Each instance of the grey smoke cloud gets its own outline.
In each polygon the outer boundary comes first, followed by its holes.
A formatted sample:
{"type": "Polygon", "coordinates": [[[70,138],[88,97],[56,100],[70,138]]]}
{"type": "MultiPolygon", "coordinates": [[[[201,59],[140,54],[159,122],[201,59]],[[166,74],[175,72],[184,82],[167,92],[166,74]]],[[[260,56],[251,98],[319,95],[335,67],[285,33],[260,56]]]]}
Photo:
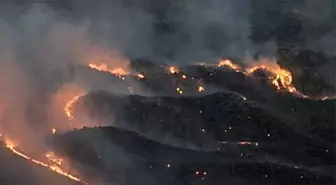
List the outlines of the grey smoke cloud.
{"type": "Polygon", "coordinates": [[[177,43],[172,43],[173,47],[177,47],[178,49],[175,53],[174,57],[188,60],[192,59],[196,60],[199,58],[206,61],[207,57],[220,57],[221,55],[244,56],[251,44],[249,39],[250,31],[250,26],[248,18],[249,12],[249,5],[248,1],[228,1],[213,0],[209,1],[189,1],[182,5],[176,13],[170,10],[170,16],[174,22],[176,22],[178,29],[177,33],[173,35],[168,35],[168,37],[177,37],[176,39],[177,43]]]}
{"type": "Polygon", "coordinates": [[[325,80],[329,83],[335,86],[336,80],[336,2],[332,0],[323,0],[319,1],[309,0],[305,0],[301,7],[298,8],[300,15],[305,22],[303,26],[303,34],[307,39],[306,47],[315,51],[320,51],[324,52],[327,56],[328,60],[324,65],[320,67],[319,71],[325,80]]]}
{"type": "Polygon", "coordinates": [[[249,45],[248,37],[249,33],[249,27],[244,8],[247,8],[247,4],[238,4],[233,1],[222,2],[215,0],[205,2],[197,1],[193,3],[187,2],[181,7],[171,4],[167,8],[155,3],[150,6],[144,9],[134,6],[126,6],[120,1],[110,1],[104,0],[98,1],[85,0],[81,1],[59,1],[61,4],[45,3],[30,3],[24,0],[22,4],[15,1],[1,3],[0,24],[0,67],[1,100],[1,132],[18,140],[19,146],[24,147],[27,153],[44,150],[44,136],[51,134],[51,127],[66,123],[55,110],[48,107],[52,95],[59,87],[56,82],[68,75],[69,66],[75,64],[83,64],[85,57],[96,49],[106,51],[115,52],[122,56],[133,58],[143,57],[156,58],[178,62],[206,62],[223,54],[236,52],[237,56],[245,52],[249,45]],[[176,31],[170,32],[163,28],[165,25],[157,25],[158,18],[148,13],[158,9],[167,11],[166,18],[162,15],[161,19],[170,19],[176,31]]]}
{"type": "MultiPolygon", "coordinates": [[[[105,0],[95,1],[87,0],[77,1],[73,0],[69,1],[61,0],[43,3],[43,2],[24,1],[7,1],[1,2],[0,23],[0,53],[1,77],[0,82],[4,90],[2,100],[7,105],[4,109],[11,107],[7,112],[13,109],[18,110],[16,119],[26,120],[26,107],[35,107],[30,104],[36,104],[36,110],[48,101],[50,95],[58,90],[59,86],[56,82],[69,76],[69,66],[76,64],[83,64],[87,58],[96,53],[102,51],[113,58],[134,58],[145,57],[158,59],[158,61],[168,61],[176,63],[188,63],[193,62],[202,63],[211,62],[220,57],[232,57],[240,59],[248,59],[257,53],[273,55],[276,50],[276,45],[274,41],[270,40],[262,44],[254,44],[250,38],[251,34],[250,7],[252,2],[248,0],[237,1],[227,0],[159,1],[140,1],[130,0],[126,1],[118,0],[113,1],[105,0]]],[[[325,34],[317,37],[308,45],[316,46],[320,49],[333,51],[332,46],[333,36],[330,31],[325,34]]],[[[317,15],[318,13],[312,7],[318,6],[325,7],[331,2],[325,0],[320,5],[308,0],[300,10],[308,14],[317,15]]],[[[311,16],[307,18],[313,23],[323,23],[331,17],[332,12],[327,11],[317,16],[311,16]]],[[[43,122],[52,119],[43,115],[42,110],[32,114],[41,114],[30,122],[43,122]]],[[[127,65],[127,60],[121,61],[111,65],[127,65]]]]}
{"type": "Polygon", "coordinates": [[[262,46],[253,44],[249,38],[251,33],[249,17],[249,1],[216,0],[204,1],[197,0],[193,1],[162,1],[162,3],[156,3],[148,1],[127,1],[128,3],[121,1],[109,1],[105,0],[95,1],[84,0],[79,3],[78,1],[53,1],[56,3],[30,3],[26,2],[22,4],[7,3],[2,14],[1,35],[6,38],[7,42],[2,42],[6,48],[10,47],[18,63],[35,78],[42,79],[52,71],[61,68],[66,68],[68,63],[81,62],[81,55],[85,54],[93,46],[98,46],[108,50],[114,51],[131,58],[147,57],[171,61],[178,63],[195,62],[207,62],[219,57],[230,56],[241,58],[252,55],[262,48],[267,48],[272,53],[275,47],[272,41],[262,46]],[[168,26],[163,23],[158,24],[158,20],[165,21],[170,21],[168,26]],[[155,11],[162,10],[162,12],[155,11]]]}
{"type": "Polygon", "coordinates": [[[67,22],[71,16],[71,22],[77,22],[86,21],[90,23],[87,29],[89,37],[93,43],[114,49],[131,58],[137,58],[141,57],[156,58],[178,62],[193,62],[201,60],[205,62],[211,59],[226,56],[232,56],[240,58],[244,58],[248,53],[255,53],[259,46],[254,45],[249,39],[250,33],[250,23],[249,18],[250,8],[248,0],[240,1],[239,2],[230,0],[222,1],[217,0],[203,1],[198,0],[192,1],[162,1],[159,3],[152,1],[124,1],[92,1],[84,0],[79,3],[76,1],[70,1],[66,3],[72,9],[66,14],[62,14],[59,19],[67,22]]]}
{"type": "Polygon", "coordinates": [[[298,13],[306,23],[303,28],[303,34],[307,37],[309,36],[307,47],[308,47],[314,50],[323,51],[330,55],[335,56],[336,48],[335,49],[336,32],[335,28],[336,16],[335,9],[336,5],[335,1],[329,0],[314,1],[312,0],[305,0],[301,7],[298,8],[298,13]],[[323,9],[325,11],[320,11],[323,9]]]}
{"type": "MultiPolygon", "coordinates": [[[[211,62],[220,57],[232,57],[240,59],[249,58],[258,53],[273,55],[276,50],[276,44],[272,39],[262,44],[256,44],[251,41],[250,0],[199,0],[161,1],[129,0],[125,3],[121,0],[101,0],[97,1],[89,0],[61,0],[50,3],[33,3],[28,0],[19,2],[15,1],[1,1],[0,6],[0,88],[1,118],[0,131],[8,131],[23,141],[33,143],[29,146],[38,146],[43,139],[45,133],[50,133],[50,126],[66,122],[55,111],[61,111],[42,106],[49,101],[50,94],[58,90],[57,81],[69,75],[69,66],[75,64],[84,64],[86,57],[98,50],[113,56],[118,55],[131,58],[138,58],[143,57],[178,63],[211,62]]],[[[327,1],[306,0],[305,6],[301,7],[302,11],[308,13],[310,22],[322,24],[331,17],[332,11],[316,11],[316,6],[325,7],[329,5],[327,1]]],[[[308,43],[309,47],[318,50],[326,51],[331,54],[335,52],[334,41],[335,36],[332,30],[322,35],[318,35],[308,43]]],[[[120,65],[122,61],[110,65],[120,65]]],[[[124,163],[128,165],[129,161],[125,159],[124,163]]]]}
{"type": "MultiPolygon", "coordinates": [[[[78,1],[55,1],[46,3],[27,1],[6,1],[2,3],[0,17],[0,54],[2,70],[4,71],[2,81],[11,78],[11,82],[3,81],[8,97],[3,96],[3,100],[12,99],[12,94],[20,92],[15,99],[20,99],[18,106],[24,121],[26,113],[25,107],[31,107],[31,104],[36,104],[36,108],[48,102],[51,94],[59,87],[56,82],[69,75],[69,66],[75,64],[81,64],[85,63],[86,56],[99,50],[116,53],[121,56],[132,58],[144,57],[155,58],[176,62],[206,62],[212,59],[227,55],[244,56],[248,52],[251,45],[249,40],[250,28],[248,19],[249,5],[247,0],[237,2],[232,0],[222,1],[216,0],[204,1],[196,0],[192,2],[186,1],[164,1],[157,3],[146,1],[109,1],[105,0],[97,1],[84,0],[79,3],[78,1]],[[172,31],[157,23],[159,19],[171,21],[172,31]]],[[[32,122],[43,122],[48,116],[34,116],[42,121],[38,121],[34,118],[32,122]]]]}

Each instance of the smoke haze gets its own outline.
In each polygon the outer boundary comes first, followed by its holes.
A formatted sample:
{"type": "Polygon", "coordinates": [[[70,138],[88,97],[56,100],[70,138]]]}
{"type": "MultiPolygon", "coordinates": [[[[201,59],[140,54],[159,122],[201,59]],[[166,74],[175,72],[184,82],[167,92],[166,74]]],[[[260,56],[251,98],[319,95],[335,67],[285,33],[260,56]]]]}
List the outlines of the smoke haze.
{"type": "MultiPolygon", "coordinates": [[[[68,124],[63,110],[65,103],[75,95],[92,90],[90,86],[85,84],[73,86],[65,83],[71,79],[71,67],[77,65],[87,65],[93,61],[106,63],[110,66],[115,68],[119,67],[126,68],[131,58],[149,58],[161,62],[167,62],[183,64],[213,62],[222,57],[229,57],[236,58],[241,61],[249,61],[255,55],[260,53],[267,56],[274,56],[277,48],[273,38],[259,44],[253,43],[250,38],[252,31],[250,20],[250,0],[229,0],[157,1],[153,2],[132,0],[125,1],[119,0],[112,1],[108,0],[83,0],[79,1],[71,0],[50,1],[45,3],[21,0],[23,1],[0,1],[0,98],[0,132],[10,138],[14,138],[26,146],[39,146],[26,149],[33,151],[44,149],[44,138],[51,133],[51,128],[66,130],[73,129],[68,124]]],[[[319,46],[319,49],[332,54],[335,50],[330,38],[334,38],[333,33],[329,32],[315,40],[310,45],[319,46]]],[[[315,4],[309,1],[305,8],[312,11],[315,4]]],[[[321,22],[326,18],[317,16],[315,22],[321,22]]],[[[103,83],[97,83],[95,88],[105,88],[103,83]]],[[[330,16],[324,14],[320,16],[330,16]]]]}
{"type": "MultiPolygon", "coordinates": [[[[10,121],[12,126],[24,122],[31,122],[39,130],[47,130],[51,128],[43,128],[43,122],[49,122],[48,114],[56,114],[48,112],[48,103],[50,99],[60,88],[60,84],[70,76],[69,67],[73,65],[82,64],[86,65],[92,61],[103,61],[112,67],[124,67],[128,65],[128,58],[137,58],[141,57],[158,58],[162,61],[185,62],[206,62],[229,54],[236,57],[246,56],[251,45],[249,38],[250,32],[250,27],[248,19],[249,9],[248,1],[221,1],[217,0],[188,2],[164,3],[167,7],[154,3],[149,4],[141,3],[103,0],[95,2],[86,0],[79,3],[75,1],[60,1],[53,3],[34,3],[30,1],[12,2],[7,1],[2,3],[0,25],[0,41],[1,76],[2,94],[3,108],[4,119],[14,113],[11,109],[15,109],[15,119],[22,119],[10,121]],[[170,20],[174,31],[170,31],[164,24],[157,24],[158,18],[170,20]],[[152,10],[157,8],[164,10],[167,14],[152,16],[160,13],[152,10]]],[[[52,122],[62,122],[54,119],[58,116],[53,116],[52,122]]]]}
{"type": "MultiPolygon", "coordinates": [[[[248,17],[248,1],[241,2],[231,1],[224,2],[219,0],[187,2],[178,2],[184,4],[156,3],[146,4],[138,2],[109,1],[105,0],[98,1],[84,0],[80,1],[59,1],[55,3],[34,3],[30,1],[5,1],[0,4],[0,51],[1,119],[0,130],[6,138],[14,139],[27,153],[43,153],[46,149],[44,142],[46,136],[50,135],[52,127],[58,130],[71,130],[63,111],[63,107],[70,98],[79,93],[90,91],[87,86],[64,84],[71,76],[70,66],[82,64],[86,65],[93,61],[106,63],[112,67],[127,67],[129,58],[154,58],[160,61],[179,63],[196,62],[207,62],[229,54],[236,57],[245,56],[251,44],[248,38],[250,33],[248,17]],[[157,22],[168,19],[172,27],[167,24],[157,22]],[[161,14],[158,9],[168,14],[161,14]]],[[[129,164],[128,158],[125,163],[125,169],[129,164]]],[[[106,161],[108,165],[112,161],[106,161]]]]}

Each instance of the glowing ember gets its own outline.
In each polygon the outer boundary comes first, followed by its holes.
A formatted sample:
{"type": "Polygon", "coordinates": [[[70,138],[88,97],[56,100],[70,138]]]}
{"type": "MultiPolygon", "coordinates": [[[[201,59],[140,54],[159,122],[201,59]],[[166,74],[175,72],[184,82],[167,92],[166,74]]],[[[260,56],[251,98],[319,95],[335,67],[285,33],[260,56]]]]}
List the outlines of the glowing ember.
{"type": "Polygon", "coordinates": [[[176,88],[176,91],[181,94],[183,94],[183,90],[179,88],[176,88]]]}
{"type": "Polygon", "coordinates": [[[98,65],[94,64],[89,64],[88,67],[89,67],[96,70],[101,71],[108,72],[119,77],[119,78],[123,78],[123,76],[130,74],[125,70],[123,68],[119,68],[109,69],[107,65],[108,64],[103,63],[98,65]]]}
{"type": "Polygon", "coordinates": [[[76,101],[81,97],[82,97],[82,95],[78,95],[76,96],[67,103],[64,109],[65,112],[67,117],[68,117],[69,120],[73,120],[74,118],[74,116],[72,114],[71,108],[76,101]]]}
{"type": "Polygon", "coordinates": [[[139,73],[138,75],[137,73],[137,77],[140,79],[142,79],[146,77],[144,75],[139,73]]]}
{"type": "Polygon", "coordinates": [[[238,142],[239,145],[253,145],[258,146],[258,143],[254,142],[251,142],[246,141],[242,142],[238,142]]]}
{"type": "Polygon", "coordinates": [[[327,97],[329,96],[325,96],[321,98],[316,98],[322,100],[323,101],[336,99],[336,96],[327,97]]]}
{"type": "Polygon", "coordinates": [[[322,97],[321,100],[324,101],[329,99],[329,97],[322,97]]]}
{"type": "Polygon", "coordinates": [[[244,146],[248,145],[251,146],[259,146],[259,143],[255,142],[246,141],[234,142],[222,141],[219,143],[224,144],[232,144],[244,146]]]}
{"type": "Polygon", "coordinates": [[[198,88],[198,92],[202,92],[205,91],[204,87],[203,86],[199,86],[198,88]]]}
{"type": "Polygon", "coordinates": [[[171,74],[178,74],[179,72],[179,71],[176,67],[172,66],[168,68],[170,69],[169,70],[171,74]]]}
{"type": "MultiPolygon", "coordinates": [[[[80,179],[80,178],[73,175],[65,171],[58,166],[54,165],[48,165],[48,164],[38,160],[32,158],[16,149],[17,145],[12,142],[8,140],[6,140],[5,143],[6,143],[6,147],[15,154],[21,157],[38,165],[49,169],[74,181],[80,182],[84,184],[88,184],[80,179]]],[[[52,161],[57,164],[59,164],[60,161],[61,160],[53,157],[51,161],[52,161]]],[[[52,153],[48,153],[45,155],[51,156],[52,153]]]]}

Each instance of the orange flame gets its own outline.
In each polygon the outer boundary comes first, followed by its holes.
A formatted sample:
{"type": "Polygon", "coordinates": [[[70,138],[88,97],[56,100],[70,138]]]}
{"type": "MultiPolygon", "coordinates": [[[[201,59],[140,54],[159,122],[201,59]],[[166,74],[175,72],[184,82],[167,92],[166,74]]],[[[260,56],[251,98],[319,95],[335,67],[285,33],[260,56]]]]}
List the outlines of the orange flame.
{"type": "Polygon", "coordinates": [[[261,66],[257,66],[247,69],[247,74],[249,75],[259,69],[264,69],[262,70],[268,71],[275,75],[275,77],[269,77],[269,80],[270,78],[272,84],[274,85],[277,90],[285,90],[292,93],[300,94],[302,94],[298,92],[292,83],[292,76],[290,72],[284,69],[281,69],[278,65],[274,66],[268,65],[270,66],[262,65],[261,66]]]}
{"type": "Polygon", "coordinates": [[[108,64],[102,63],[98,65],[96,64],[89,64],[88,67],[89,67],[96,70],[101,71],[108,72],[119,77],[120,78],[122,78],[124,76],[129,74],[130,73],[126,71],[126,70],[122,68],[119,68],[109,69],[107,65],[108,64]]]}
{"type": "MultiPolygon", "coordinates": [[[[292,74],[287,70],[281,68],[278,64],[273,61],[269,62],[269,61],[265,62],[261,61],[263,62],[262,64],[258,64],[249,68],[245,69],[244,69],[242,73],[249,75],[260,69],[270,72],[275,76],[273,77],[269,77],[269,81],[270,80],[272,85],[279,91],[283,90],[292,93],[299,95],[302,97],[307,97],[301,93],[296,89],[292,83],[292,74]]],[[[237,72],[241,72],[241,68],[239,65],[235,64],[229,60],[221,60],[218,65],[218,67],[220,67],[225,66],[230,68],[237,72]]]]}
{"type": "MultiPolygon", "coordinates": [[[[63,131],[71,129],[73,129],[75,126],[74,124],[82,124],[82,122],[74,122],[75,118],[73,114],[73,107],[78,99],[83,96],[88,92],[83,88],[76,84],[70,84],[66,84],[61,87],[53,97],[51,105],[53,116],[55,116],[55,119],[51,119],[51,124],[53,128],[57,129],[57,133],[59,131],[63,131]]],[[[77,129],[79,125],[76,125],[77,129]]]]}
{"type": "Polygon", "coordinates": [[[199,86],[198,89],[199,92],[203,92],[205,90],[203,86],[199,86]]]}
{"type": "Polygon", "coordinates": [[[77,95],[69,101],[67,103],[64,109],[65,112],[67,117],[68,117],[69,121],[70,120],[76,119],[75,118],[72,113],[71,108],[78,99],[84,95],[77,95]]]}
{"type": "Polygon", "coordinates": [[[83,183],[84,184],[88,184],[82,180],[78,177],[75,176],[64,170],[59,166],[58,166],[61,160],[53,156],[56,156],[50,154],[54,154],[50,152],[45,155],[50,157],[49,160],[53,162],[56,164],[50,165],[48,164],[38,160],[32,158],[22,152],[20,152],[17,148],[16,150],[17,145],[11,141],[10,140],[6,140],[5,143],[7,148],[11,151],[18,156],[19,156],[40,166],[50,169],[50,170],[55,172],[66,177],[71,180],[83,183]]]}
{"type": "Polygon", "coordinates": [[[179,72],[179,71],[176,67],[172,66],[170,67],[169,68],[169,72],[172,74],[178,74],[179,72]]]}
{"type": "Polygon", "coordinates": [[[63,159],[59,157],[53,152],[47,152],[45,156],[51,161],[54,163],[59,164],[57,165],[62,165],[63,163],[63,159]]]}
{"type": "Polygon", "coordinates": [[[93,69],[110,73],[122,79],[124,78],[124,76],[129,74],[128,67],[130,61],[125,57],[122,55],[117,51],[98,46],[90,46],[87,50],[86,52],[81,55],[81,60],[83,60],[87,66],[93,69]]]}
{"type": "Polygon", "coordinates": [[[236,71],[240,69],[240,66],[239,66],[235,64],[229,60],[221,60],[218,65],[218,67],[224,67],[222,66],[228,67],[236,71]]]}

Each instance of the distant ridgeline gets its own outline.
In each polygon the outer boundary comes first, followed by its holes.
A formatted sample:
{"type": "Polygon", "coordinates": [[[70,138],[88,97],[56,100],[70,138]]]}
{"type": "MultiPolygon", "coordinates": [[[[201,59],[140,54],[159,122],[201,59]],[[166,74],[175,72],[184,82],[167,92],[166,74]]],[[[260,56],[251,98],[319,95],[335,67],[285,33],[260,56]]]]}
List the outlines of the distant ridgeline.
{"type": "Polygon", "coordinates": [[[320,40],[326,35],[334,38],[325,41],[330,43],[329,51],[335,51],[335,44],[331,44],[335,39],[335,24],[335,1],[331,0],[322,0],[321,2],[324,6],[324,11],[323,15],[319,15],[311,13],[311,7],[313,3],[308,0],[281,0],[275,1],[261,0],[259,1],[251,1],[251,5],[252,11],[250,16],[253,29],[251,37],[254,42],[259,43],[264,43],[271,40],[275,40],[278,48],[277,56],[279,65],[289,70],[293,75],[293,82],[298,89],[304,93],[309,94],[313,96],[325,93],[335,94],[334,77],[332,74],[335,74],[335,56],[330,56],[330,52],[324,51],[326,49],[314,43],[320,40]],[[330,74],[328,78],[322,74],[326,71],[320,68],[327,65],[330,74]],[[320,18],[315,18],[320,16],[320,18]]]}
{"type": "MultiPolygon", "coordinates": [[[[293,83],[300,91],[307,95],[316,96],[335,94],[335,78],[332,70],[335,70],[335,56],[328,56],[335,52],[335,45],[331,43],[335,41],[335,21],[335,1],[333,0],[268,0],[261,0],[255,1],[251,0],[245,2],[250,4],[250,21],[252,28],[252,33],[250,37],[255,44],[262,44],[271,41],[275,41],[278,49],[277,56],[279,65],[288,70],[293,74],[293,83]],[[328,42],[331,47],[320,46],[321,42],[328,42]],[[324,36],[328,35],[327,40],[324,36]]],[[[152,15],[154,33],[151,39],[153,42],[153,49],[155,54],[168,58],[175,55],[179,47],[184,48],[184,44],[188,42],[189,34],[179,30],[180,26],[172,15],[178,14],[184,11],[190,1],[201,2],[196,0],[122,0],[125,6],[141,8],[146,12],[152,15]],[[164,38],[171,34],[176,41],[169,46],[164,38]],[[182,32],[177,34],[179,38],[175,38],[175,32],[182,32]]],[[[209,26],[205,30],[204,43],[208,43],[204,47],[209,50],[219,53],[223,50],[223,44],[226,37],[223,31],[214,27],[209,26]]],[[[52,7],[61,12],[65,12],[70,16],[76,16],[76,11],[79,11],[75,0],[49,0],[47,4],[52,7]]],[[[234,9],[238,12],[242,11],[234,9]]]]}

